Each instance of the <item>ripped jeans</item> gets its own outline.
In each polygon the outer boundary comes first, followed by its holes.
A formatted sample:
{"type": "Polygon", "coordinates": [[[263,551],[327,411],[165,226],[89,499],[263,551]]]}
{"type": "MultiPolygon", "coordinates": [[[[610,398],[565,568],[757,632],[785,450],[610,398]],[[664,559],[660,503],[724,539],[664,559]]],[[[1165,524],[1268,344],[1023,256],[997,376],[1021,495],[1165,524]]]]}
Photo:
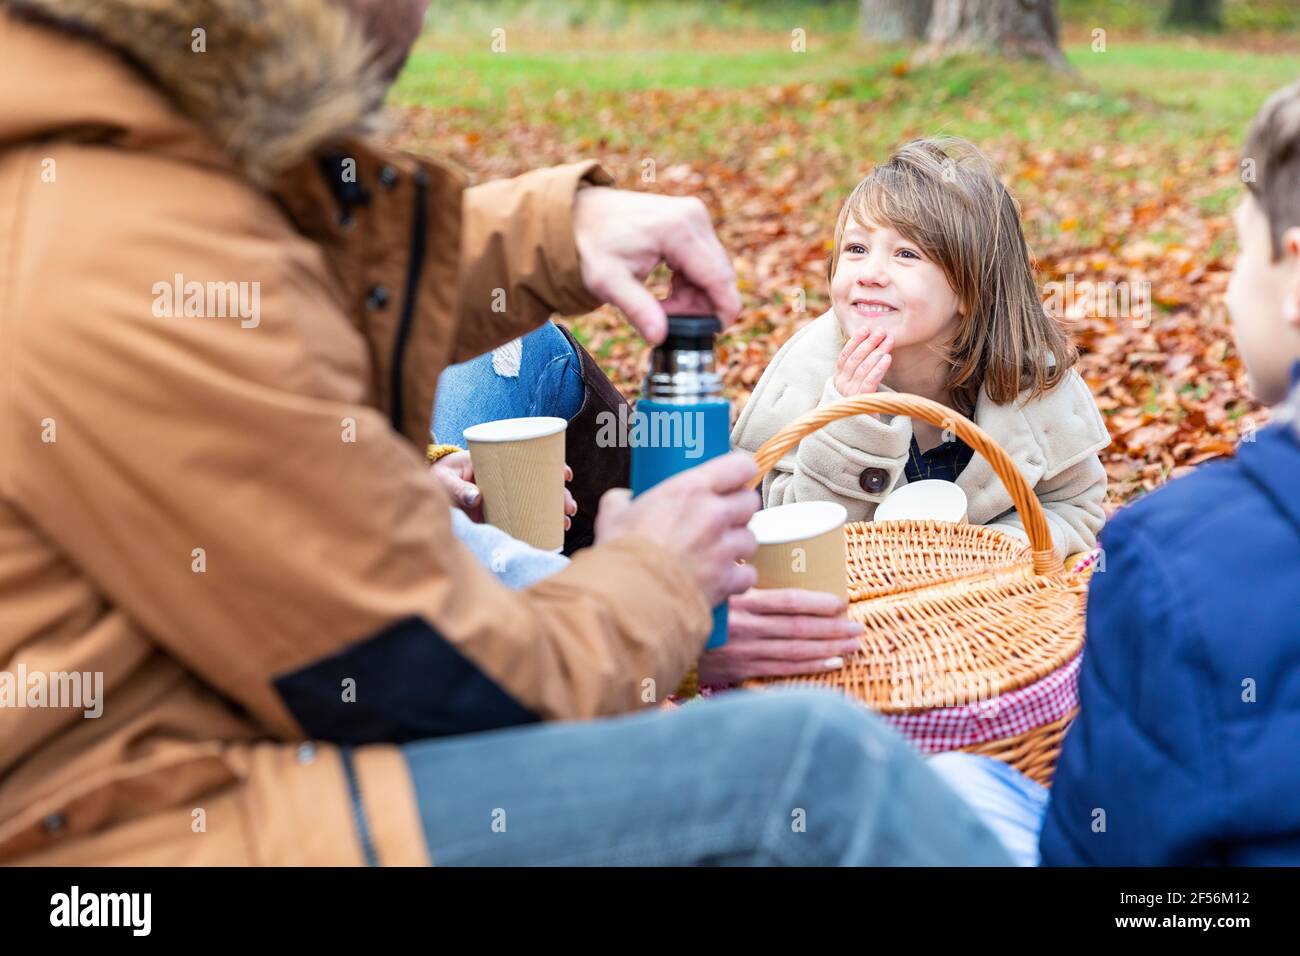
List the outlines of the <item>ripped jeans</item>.
{"type": "Polygon", "coordinates": [[[433,431],[435,441],[464,447],[464,430],[480,423],[515,417],[551,416],[570,419],[582,405],[584,389],[578,357],[556,326],[548,322],[529,334],[472,360],[448,367],[439,378],[434,408],[433,431]]]}

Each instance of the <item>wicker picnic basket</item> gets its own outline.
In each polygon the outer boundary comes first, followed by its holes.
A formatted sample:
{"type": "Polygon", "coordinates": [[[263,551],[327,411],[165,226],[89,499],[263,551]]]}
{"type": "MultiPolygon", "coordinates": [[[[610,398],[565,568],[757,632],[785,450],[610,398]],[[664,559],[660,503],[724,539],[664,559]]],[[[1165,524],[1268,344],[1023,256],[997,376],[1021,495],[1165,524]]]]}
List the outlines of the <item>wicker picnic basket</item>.
{"type": "MultiPolygon", "coordinates": [[[[835,672],[789,678],[750,680],[744,686],[758,689],[776,684],[829,687],[851,695],[884,715],[915,715],[966,706],[985,706],[1045,680],[1076,659],[1082,648],[1088,574],[1070,572],[1054,554],[1049,526],[1036,495],[1006,453],[973,422],[938,403],[912,395],[885,392],[845,399],[805,414],[770,438],[755,452],[759,475],[753,485],[802,439],[830,422],[858,414],[884,413],[909,415],[951,430],[987,461],[1008,490],[1027,531],[1029,544],[987,527],[932,521],[856,522],[846,526],[850,616],[866,626],[861,650],[835,672]]],[[[1049,783],[1062,740],[1074,711],[1020,733],[957,748],[1000,758],[1043,784],[1049,783]]]]}

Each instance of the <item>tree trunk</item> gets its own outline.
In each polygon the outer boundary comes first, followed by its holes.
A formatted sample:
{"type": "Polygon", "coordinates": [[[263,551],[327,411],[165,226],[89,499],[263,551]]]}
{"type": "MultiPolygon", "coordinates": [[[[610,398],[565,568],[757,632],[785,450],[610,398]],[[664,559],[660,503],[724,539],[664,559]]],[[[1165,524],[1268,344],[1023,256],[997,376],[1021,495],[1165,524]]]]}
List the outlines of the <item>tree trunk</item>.
{"type": "Polygon", "coordinates": [[[1222,16],[1223,10],[1222,0],[1171,0],[1165,19],[1165,26],[1209,30],[1220,30],[1223,26],[1222,16]]]}
{"type": "Polygon", "coordinates": [[[1004,56],[1043,59],[1060,69],[1070,69],[1059,48],[1059,26],[1055,0],[934,0],[934,7],[927,34],[927,46],[921,58],[926,60],[961,51],[974,51],[994,53],[1004,56]]]}
{"type": "Polygon", "coordinates": [[[889,43],[920,40],[924,37],[933,5],[933,0],[860,0],[860,23],[863,37],[871,41],[889,43]]]}

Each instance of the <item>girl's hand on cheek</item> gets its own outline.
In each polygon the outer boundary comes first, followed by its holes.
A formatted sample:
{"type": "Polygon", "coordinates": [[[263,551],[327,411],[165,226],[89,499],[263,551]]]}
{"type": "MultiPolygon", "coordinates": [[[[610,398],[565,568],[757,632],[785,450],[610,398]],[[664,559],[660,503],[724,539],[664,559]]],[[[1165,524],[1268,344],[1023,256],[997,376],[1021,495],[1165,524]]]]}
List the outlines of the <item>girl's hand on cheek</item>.
{"type": "Polygon", "coordinates": [[[833,379],[836,390],[844,397],[852,397],[876,392],[892,361],[891,352],[894,341],[892,336],[878,329],[874,330],[862,329],[852,336],[842,350],[837,361],[835,374],[833,379]]]}

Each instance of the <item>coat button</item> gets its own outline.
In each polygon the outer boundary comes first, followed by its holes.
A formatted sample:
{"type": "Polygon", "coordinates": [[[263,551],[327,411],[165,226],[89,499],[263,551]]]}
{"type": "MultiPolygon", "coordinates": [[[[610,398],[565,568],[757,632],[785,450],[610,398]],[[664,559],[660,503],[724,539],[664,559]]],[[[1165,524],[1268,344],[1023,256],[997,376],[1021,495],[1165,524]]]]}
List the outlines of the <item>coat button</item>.
{"type": "Polygon", "coordinates": [[[46,834],[53,836],[62,833],[66,828],[66,817],[61,813],[55,812],[44,817],[41,822],[42,827],[46,834]]]}
{"type": "Polygon", "coordinates": [[[379,182],[386,188],[392,189],[397,183],[399,178],[397,170],[392,165],[384,165],[379,172],[379,182]]]}
{"type": "Polygon", "coordinates": [[[868,467],[862,471],[859,480],[859,484],[862,490],[870,494],[880,494],[886,489],[889,476],[885,469],[877,467],[868,467]]]}
{"type": "Polygon", "coordinates": [[[376,311],[385,307],[389,300],[389,293],[386,287],[382,285],[376,285],[370,289],[365,303],[367,308],[371,311],[376,311]]]}

